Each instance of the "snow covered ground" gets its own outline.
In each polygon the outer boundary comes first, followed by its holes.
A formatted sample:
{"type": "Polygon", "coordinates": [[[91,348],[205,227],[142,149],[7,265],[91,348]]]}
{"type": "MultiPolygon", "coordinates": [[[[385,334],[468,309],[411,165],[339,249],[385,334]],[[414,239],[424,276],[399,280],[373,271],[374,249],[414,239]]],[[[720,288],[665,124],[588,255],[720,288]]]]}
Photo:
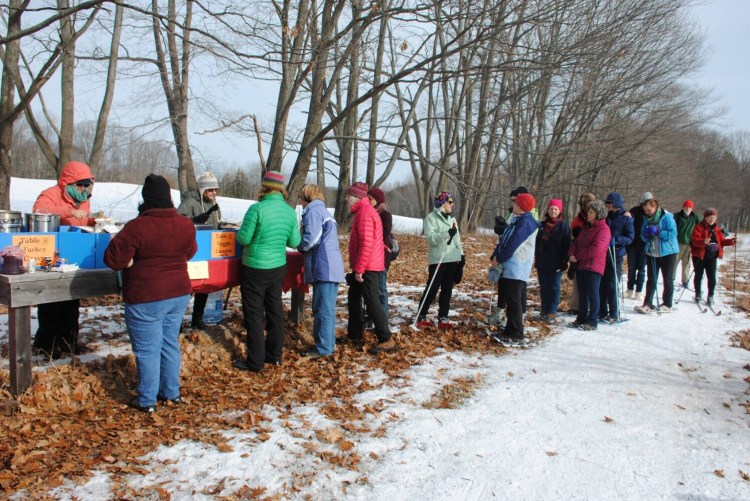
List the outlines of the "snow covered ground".
{"type": "MultiPolygon", "coordinates": [[[[716,309],[722,309],[722,316],[699,312],[687,291],[675,312],[658,316],[633,313],[634,300],[625,300],[627,322],[615,326],[603,325],[596,332],[584,332],[559,326],[559,334],[528,350],[514,350],[503,356],[444,352],[413,367],[407,377],[394,381],[382,372],[369,375],[374,388],[358,396],[369,432],[343,429],[320,412],[318,406],[299,406],[290,414],[266,407],[261,411],[272,418],[265,433],[226,431],[227,449],[185,440],[145,456],[144,474],[133,474],[124,480],[133,489],[145,491],[161,489],[171,494],[171,499],[212,499],[217,496],[334,499],[712,499],[733,500],[750,499],[750,482],[742,477],[750,474],[750,415],[741,404],[747,402],[749,352],[732,346],[729,333],[750,327],[747,318],[730,310],[728,292],[720,288],[716,309]],[[462,405],[453,410],[426,405],[438,389],[462,380],[472,391],[462,405]],[[355,470],[323,461],[310,451],[356,450],[360,462],[355,470]]],[[[132,186],[98,183],[94,193],[93,210],[103,209],[121,219],[133,214],[140,190],[132,186]],[[121,199],[124,193],[136,194],[126,202],[121,199]]],[[[83,484],[68,481],[48,494],[61,499],[113,499],[113,478],[102,468],[83,484]]],[[[41,183],[13,179],[12,209],[28,211],[41,183]]],[[[219,199],[225,218],[239,220],[250,202],[219,199]]],[[[122,329],[107,323],[103,309],[93,308],[87,313],[107,329],[122,329]]],[[[743,237],[738,253],[746,263],[750,258],[750,237],[743,237]]],[[[7,315],[0,317],[0,343],[7,342],[7,315]]]]}

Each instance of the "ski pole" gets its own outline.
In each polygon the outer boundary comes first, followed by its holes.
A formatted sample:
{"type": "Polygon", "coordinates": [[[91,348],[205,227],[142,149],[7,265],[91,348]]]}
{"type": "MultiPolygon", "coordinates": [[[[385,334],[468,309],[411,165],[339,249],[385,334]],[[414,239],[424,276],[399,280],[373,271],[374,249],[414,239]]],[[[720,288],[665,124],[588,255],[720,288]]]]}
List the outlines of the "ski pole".
{"type": "Polygon", "coordinates": [[[733,300],[732,305],[733,309],[736,309],[736,280],[737,258],[738,236],[735,226],[734,252],[733,279],[733,300]]]}
{"type": "MultiPolygon", "coordinates": [[[[683,288],[678,298],[675,302],[675,304],[679,304],[680,301],[684,292],[687,288],[688,287],[683,287],[683,288]]],[[[688,279],[688,284],[693,276],[695,271],[694,269],[691,269],[691,271],[690,275],[688,279]]]]}
{"type": "Polygon", "coordinates": [[[622,304],[625,302],[620,302],[620,297],[621,287],[619,281],[619,277],[617,272],[616,251],[616,246],[612,246],[608,249],[611,250],[611,260],[614,278],[616,287],[615,294],[615,303],[617,310],[617,315],[616,320],[619,321],[622,313],[622,304]]]}
{"type": "Polygon", "coordinates": [[[434,273],[425,290],[414,320],[411,326],[415,329],[419,315],[424,305],[424,303],[433,285],[443,261],[443,260],[449,249],[447,245],[438,262],[434,273]]]}

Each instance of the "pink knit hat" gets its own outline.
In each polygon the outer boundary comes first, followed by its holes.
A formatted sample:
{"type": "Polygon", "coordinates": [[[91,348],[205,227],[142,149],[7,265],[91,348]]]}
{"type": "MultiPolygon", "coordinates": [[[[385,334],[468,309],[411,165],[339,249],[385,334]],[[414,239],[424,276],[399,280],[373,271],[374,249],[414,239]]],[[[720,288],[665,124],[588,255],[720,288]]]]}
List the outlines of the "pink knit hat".
{"type": "Polygon", "coordinates": [[[355,182],[348,188],[347,194],[359,199],[367,197],[368,193],[368,185],[363,182],[355,182]]]}
{"type": "Polygon", "coordinates": [[[558,208],[562,214],[563,210],[563,201],[564,200],[555,198],[550,200],[547,207],[548,209],[553,206],[558,208]]]}

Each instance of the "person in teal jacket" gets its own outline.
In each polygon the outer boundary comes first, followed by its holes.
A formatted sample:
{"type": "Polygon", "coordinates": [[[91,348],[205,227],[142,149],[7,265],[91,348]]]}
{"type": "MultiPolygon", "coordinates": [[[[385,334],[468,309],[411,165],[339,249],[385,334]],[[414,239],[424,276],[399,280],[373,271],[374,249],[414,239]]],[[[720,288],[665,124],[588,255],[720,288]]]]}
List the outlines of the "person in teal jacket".
{"type": "Polygon", "coordinates": [[[430,327],[434,324],[427,320],[428,310],[440,289],[438,316],[438,327],[443,328],[451,327],[448,317],[453,286],[457,271],[463,258],[463,250],[456,220],[451,213],[454,205],[454,198],[449,192],[443,191],[435,197],[435,209],[423,220],[423,231],[428,243],[428,284],[423,293],[417,319],[417,326],[422,327],[430,327]]]}
{"type": "Polygon", "coordinates": [[[280,366],[284,339],[283,309],[281,297],[283,280],[286,273],[286,247],[296,248],[302,242],[296,213],[285,201],[286,193],[284,176],[278,171],[267,171],[263,178],[258,203],[250,206],[235,239],[242,245],[242,265],[241,290],[244,326],[247,332],[247,356],[245,360],[234,360],[235,368],[259,373],[266,362],[280,366]],[[267,334],[264,341],[263,316],[265,311],[267,334]]]}
{"type": "Polygon", "coordinates": [[[645,244],[644,250],[646,255],[647,273],[646,295],[642,306],[636,306],[635,310],[640,313],[651,313],[658,310],[659,313],[671,312],[674,288],[674,275],[676,258],[679,251],[677,236],[677,228],[673,215],[660,207],[657,199],[653,198],[643,204],[645,216],[640,231],[641,236],[645,244]],[[653,303],[654,297],[657,292],[658,276],[661,270],[663,290],[662,303],[656,307],[653,303]]]}

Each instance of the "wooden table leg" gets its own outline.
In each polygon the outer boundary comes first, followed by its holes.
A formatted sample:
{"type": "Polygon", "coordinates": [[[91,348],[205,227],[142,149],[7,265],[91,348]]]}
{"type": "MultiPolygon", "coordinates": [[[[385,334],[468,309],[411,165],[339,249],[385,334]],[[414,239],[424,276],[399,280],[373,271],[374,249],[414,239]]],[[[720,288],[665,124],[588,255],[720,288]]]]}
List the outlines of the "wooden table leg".
{"type": "Polygon", "coordinates": [[[298,325],[302,323],[304,319],[304,313],[305,293],[291,289],[291,321],[298,325]]]}
{"type": "Polygon", "coordinates": [[[31,343],[31,337],[30,306],[9,308],[9,348],[10,370],[10,392],[15,396],[19,395],[32,385],[31,343]]]}

